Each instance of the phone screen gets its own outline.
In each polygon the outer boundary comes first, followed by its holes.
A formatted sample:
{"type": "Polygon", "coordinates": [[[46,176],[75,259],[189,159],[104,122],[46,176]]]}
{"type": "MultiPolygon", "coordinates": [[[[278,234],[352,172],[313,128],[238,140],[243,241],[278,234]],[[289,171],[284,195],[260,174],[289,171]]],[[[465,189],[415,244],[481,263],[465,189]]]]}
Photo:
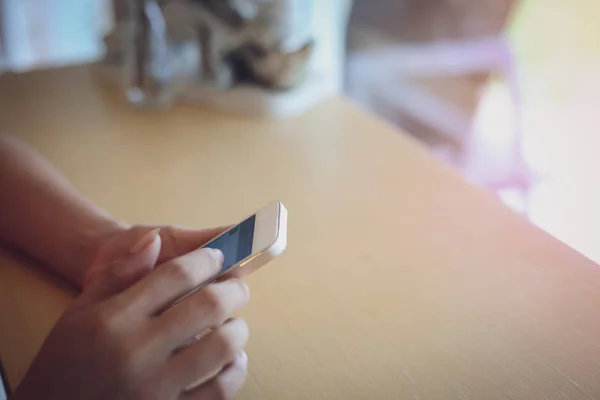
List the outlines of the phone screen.
{"type": "Polygon", "coordinates": [[[252,247],[254,235],[255,221],[255,215],[232,228],[202,247],[209,248],[220,249],[224,255],[224,261],[221,273],[225,272],[230,268],[246,258],[252,254],[252,247]]]}

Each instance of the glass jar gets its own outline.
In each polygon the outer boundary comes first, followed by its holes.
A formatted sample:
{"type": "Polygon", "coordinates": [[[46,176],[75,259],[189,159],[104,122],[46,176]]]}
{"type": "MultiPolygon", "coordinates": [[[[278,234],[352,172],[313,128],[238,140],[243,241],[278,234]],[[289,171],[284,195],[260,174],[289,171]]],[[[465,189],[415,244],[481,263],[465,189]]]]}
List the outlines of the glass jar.
{"type": "Polygon", "coordinates": [[[125,94],[129,102],[143,108],[169,108],[174,104],[176,97],[173,83],[174,75],[169,67],[168,55],[169,51],[167,32],[167,23],[157,0],[128,0],[128,13],[126,25],[125,44],[125,63],[124,67],[125,79],[125,94]]]}
{"type": "Polygon", "coordinates": [[[119,22],[108,51],[106,65],[124,71],[126,96],[130,103],[146,108],[170,108],[178,98],[241,114],[261,115],[281,117],[297,114],[341,91],[346,29],[351,0],[249,0],[242,2],[219,0],[128,0],[128,12],[125,21],[119,22]]]}

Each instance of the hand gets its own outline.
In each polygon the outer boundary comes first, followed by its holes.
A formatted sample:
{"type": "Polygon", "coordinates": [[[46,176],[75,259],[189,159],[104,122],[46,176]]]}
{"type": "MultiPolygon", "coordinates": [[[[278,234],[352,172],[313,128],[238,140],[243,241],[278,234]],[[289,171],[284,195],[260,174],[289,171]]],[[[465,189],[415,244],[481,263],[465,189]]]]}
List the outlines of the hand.
{"type": "Polygon", "coordinates": [[[172,302],[204,282],[220,270],[222,263],[222,253],[208,249],[201,249],[168,261],[156,269],[152,269],[162,252],[160,236],[155,233],[140,249],[140,244],[132,246],[137,253],[106,267],[103,271],[64,314],[50,333],[21,384],[14,393],[13,400],[126,400],[195,400],[231,399],[241,387],[245,379],[247,359],[243,350],[248,337],[248,328],[244,321],[230,317],[248,302],[248,288],[239,280],[234,279],[208,285],[166,311],[160,314],[172,302]]]}
{"type": "Polygon", "coordinates": [[[228,229],[230,227],[223,227],[201,230],[194,230],[173,226],[159,227],[138,225],[126,230],[120,230],[112,233],[110,237],[105,238],[93,258],[93,262],[86,273],[84,281],[84,287],[89,286],[110,263],[129,254],[131,249],[135,244],[142,245],[158,230],[162,244],[158,258],[158,264],[186,254],[197,249],[228,229]]]}

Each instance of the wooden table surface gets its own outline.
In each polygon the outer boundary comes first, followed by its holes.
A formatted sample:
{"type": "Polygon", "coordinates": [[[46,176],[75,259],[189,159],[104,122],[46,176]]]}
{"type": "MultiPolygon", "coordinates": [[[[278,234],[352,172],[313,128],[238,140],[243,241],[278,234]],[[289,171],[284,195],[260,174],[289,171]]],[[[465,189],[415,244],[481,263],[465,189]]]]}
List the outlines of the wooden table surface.
{"type": "MultiPolygon", "coordinates": [[[[287,253],[249,278],[253,301],[243,313],[251,328],[249,379],[240,399],[420,399],[600,399],[600,268],[515,215],[487,193],[462,181],[402,134],[338,98],[299,118],[278,122],[236,118],[185,106],[165,114],[146,114],[126,109],[107,93],[95,90],[85,68],[0,78],[0,127],[38,148],[85,193],[119,217],[131,222],[178,223],[201,228],[236,221],[270,201],[281,198],[289,209],[289,241],[287,253]]],[[[44,337],[74,295],[63,284],[5,252],[0,258],[0,355],[12,385],[19,381],[44,337]]]]}

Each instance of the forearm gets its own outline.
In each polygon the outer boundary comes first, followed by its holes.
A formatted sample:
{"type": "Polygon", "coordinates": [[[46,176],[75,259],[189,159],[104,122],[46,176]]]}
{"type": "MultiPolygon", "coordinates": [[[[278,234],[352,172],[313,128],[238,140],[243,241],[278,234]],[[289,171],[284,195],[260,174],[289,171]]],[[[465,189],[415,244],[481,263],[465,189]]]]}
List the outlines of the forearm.
{"type": "Polygon", "coordinates": [[[123,225],[114,219],[106,212],[93,204],[74,188],[52,165],[31,149],[9,137],[0,135],[0,240],[35,258],[78,285],[82,283],[87,268],[91,263],[97,247],[109,236],[123,229],[123,225]]]}

